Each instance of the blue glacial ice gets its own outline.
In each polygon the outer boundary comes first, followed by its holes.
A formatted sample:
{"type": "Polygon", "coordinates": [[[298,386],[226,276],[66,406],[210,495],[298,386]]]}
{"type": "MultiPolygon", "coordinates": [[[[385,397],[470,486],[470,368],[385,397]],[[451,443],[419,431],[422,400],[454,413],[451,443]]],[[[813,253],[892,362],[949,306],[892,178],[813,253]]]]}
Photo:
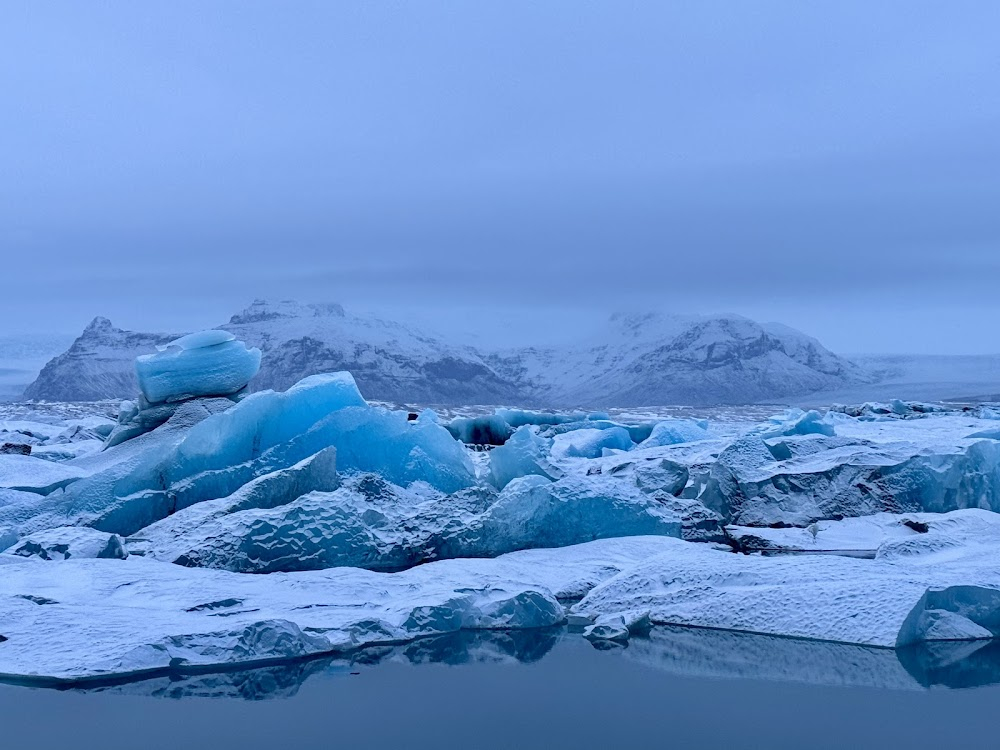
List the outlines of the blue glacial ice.
{"type": "MultiPolygon", "coordinates": [[[[307,377],[284,393],[264,392],[253,394],[228,410],[198,423],[166,458],[155,457],[116,486],[115,493],[123,502],[114,506],[113,517],[120,517],[125,526],[117,528],[118,521],[104,515],[98,528],[129,534],[133,509],[169,506],[175,510],[204,500],[228,495],[255,477],[288,467],[326,448],[335,446],[339,471],[375,471],[402,486],[421,480],[442,491],[454,491],[474,483],[474,470],[468,453],[441,425],[428,421],[408,422],[405,413],[367,406],[349,372],[307,377]],[[122,505],[132,506],[122,513],[122,505]]],[[[148,514],[137,520],[146,525],[148,514]]]]}
{"type": "MultiPolygon", "coordinates": [[[[578,412],[566,413],[545,412],[498,408],[494,414],[471,417],[456,417],[447,426],[450,432],[458,439],[468,444],[485,445],[502,445],[519,427],[530,426],[542,427],[549,436],[567,431],[582,429],[604,429],[618,425],[610,422],[607,414],[599,412],[591,413],[578,412]]],[[[644,427],[639,426],[640,434],[644,427]]]]}
{"type": "Polygon", "coordinates": [[[623,427],[615,426],[605,429],[580,429],[558,435],[553,439],[552,456],[560,458],[572,457],[583,458],[600,458],[607,451],[629,451],[635,446],[628,431],[623,427]]]}
{"type": "Polygon", "coordinates": [[[763,438],[767,438],[798,435],[818,435],[831,436],[835,435],[835,429],[833,415],[825,415],[816,410],[804,411],[800,409],[790,409],[785,414],[772,417],[759,434],[763,438]]]}
{"type": "Polygon", "coordinates": [[[596,484],[576,476],[554,482],[539,476],[518,477],[499,493],[485,486],[444,495],[416,486],[407,490],[372,474],[348,476],[343,485],[329,492],[314,491],[274,507],[249,506],[241,491],[232,498],[200,504],[177,513],[141,531],[143,555],[191,566],[224,568],[238,572],[263,573],[348,566],[380,570],[401,570],[436,559],[493,557],[520,549],[562,547],[602,538],[641,535],[680,536],[682,519],[676,508],[657,501],[627,483],[596,484]]]}
{"type": "Polygon", "coordinates": [[[490,482],[501,490],[511,481],[518,477],[536,475],[551,479],[562,477],[562,472],[548,459],[553,443],[552,439],[539,436],[531,426],[522,426],[516,430],[513,436],[503,445],[492,450],[489,455],[490,461],[490,482]]]}
{"type": "MultiPolygon", "coordinates": [[[[405,413],[367,406],[349,372],[310,376],[283,393],[258,392],[186,428],[179,437],[168,431],[161,440],[158,435],[163,427],[103,452],[108,468],[82,480],[29,517],[13,508],[0,508],[0,525],[16,526],[27,532],[49,525],[87,524],[103,531],[127,535],[192,504],[229,495],[252,479],[289,467],[331,446],[336,449],[339,471],[374,471],[403,486],[422,481],[441,491],[454,491],[475,483],[475,472],[468,451],[440,425],[423,419],[408,423],[405,413]],[[114,464],[118,452],[129,459],[114,464]]],[[[181,414],[220,400],[199,399],[186,402],[181,414]]],[[[176,413],[165,427],[178,418],[176,413]]]]}
{"type": "MultiPolygon", "coordinates": [[[[474,627],[534,627],[563,621],[559,596],[584,597],[574,611],[594,639],[626,639],[650,620],[885,645],[1000,635],[1000,570],[995,551],[1000,534],[1000,509],[1000,445],[979,413],[886,407],[874,417],[864,408],[819,413],[792,410],[762,425],[720,423],[711,431],[698,419],[619,424],[602,414],[549,414],[511,410],[443,425],[429,410],[410,422],[406,413],[368,405],[348,372],[308,377],[286,391],[125,404],[119,425],[142,426],[99,453],[51,453],[62,461],[16,456],[0,464],[0,618],[6,640],[0,651],[0,672],[62,675],[168,667],[182,657],[198,665],[301,654],[474,627]],[[773,551],[863,550],[868,558],[741,555],[765,547],[773,551]],[[57,599],[61,606],[46,610],[23,596],[57,599]],[[472,451],[462,443],[499,443],[490,451],[472,451]],[[230,608],[224,621],[210,612],[230,608]]],[[[196,357],[240,343],[218,330],[175,341],[172,356],[196,357]]],[[[170,398],[217,390],[210,367],[203,382],[177,390],[170,398]]],[[[91,434],[53,430],[71,444],[91,434]]]]}
{"type": "Polygon", "coordinates": [[[672,445],[693,442],[709,439],[711,435],[708,430],[708,422],[704,420],[670,418],[656,423],[648,437],[642,443],[643,448],[672,445]]]}
{"type": "Polygon", "coordinates": [[[453,492],[475,484],[475,471],[468,452],[442,425],[420,420],[408,422],[405,413],[370,407],[350,407],[332,413],[299,438],[289,443],[290,455],[299,458],[327,446],[334,446],[337,450],[337,463],[339,471],[354,472],[370,471],[378,473],[390,481],[403,486],[421,481],[442,492],[453,492]]]}
{"type": "Polygon", "coordinates": [[[184,336],[164,346],[156,353],[137,357],[135,366],[140,388],[146,400],[151,403],[168,402],[203,396],[226,396],[242,390],[259,370],[262,352],[256,348],[249,349],[228,332],[217,330],[210,330],[184,336]]]}

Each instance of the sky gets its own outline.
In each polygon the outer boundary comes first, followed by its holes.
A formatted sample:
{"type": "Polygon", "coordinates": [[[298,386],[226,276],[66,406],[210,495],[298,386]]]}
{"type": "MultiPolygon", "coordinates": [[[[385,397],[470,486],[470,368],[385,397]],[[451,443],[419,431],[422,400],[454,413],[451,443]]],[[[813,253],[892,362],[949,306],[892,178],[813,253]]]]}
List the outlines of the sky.
{"type": "Polygon", "coordinates": [[[955,1],[727,2],[251,2],[58,2],[7,0],[0,11],[0,310],[0,333],[76,332],[99,313],[128,329],[180,331],[217,325],[257,297],[328,301],[506,344],[577,335],[612,311],[734,312],[799,327],[839,352],[1000,353],[1000,63],[1000,3],[955,1]]]}

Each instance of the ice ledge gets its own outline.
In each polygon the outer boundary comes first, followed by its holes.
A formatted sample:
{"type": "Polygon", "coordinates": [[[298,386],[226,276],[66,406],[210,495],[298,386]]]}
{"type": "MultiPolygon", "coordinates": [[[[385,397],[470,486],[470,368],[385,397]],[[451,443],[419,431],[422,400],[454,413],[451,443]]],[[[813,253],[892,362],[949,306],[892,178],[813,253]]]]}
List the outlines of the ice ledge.
{"type": "Polygon", "coordinates": [[[578,595],[602,580],[662,550],[662,537],[640,537],[600,541],[561,550],[533,550],[490,559],[441,561],[391,575],[346,567],[306,573],[253,576],[206,569],[192,569],[132,556],[125,560],[100,559],[49,561],[0,555],[0,654],[0,677],[9,681],[54,684],[167,672],[253,666],[273,661],[354,650],[369,645],[396,643],[463,630],[543,628],[565,622],[565,611],[558,597],[578,595]]]}
{"type": "Polygon", "coordinates": [[[765,557],[734,554],[714,547],[665,537],[631,537],[605,540],[564,548],[520,551],[491,559],[449,559],[390,574],[351,568],[259,576],[177,566],[148,559],[40,561],[0,555],[0,672],[9,679],[47,684],[161,672],[243,667],[469,630],[522,629],[553,626],[567,621],[560,599],[587,594],[572,610],[574,623],[595,623],[590,636],[623,638],[644,623],[673,624],[886,647],[928,640],[983,639],[1000,634],[1000,589],[990,584],[1000,579],[994,539],[940,551],[931,543],[923,553],[869,560],[840,557],[765,557]]]}

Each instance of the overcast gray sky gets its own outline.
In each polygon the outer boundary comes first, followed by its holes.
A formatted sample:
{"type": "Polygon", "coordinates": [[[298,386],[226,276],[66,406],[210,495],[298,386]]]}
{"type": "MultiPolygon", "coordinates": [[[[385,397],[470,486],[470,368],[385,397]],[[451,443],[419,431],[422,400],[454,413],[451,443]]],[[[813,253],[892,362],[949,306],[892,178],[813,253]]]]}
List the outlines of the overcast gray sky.
{"type": "Polygon", "coordinates": [[[741,313],[800,327],[839,351],[997,352],[1000,303],[1000,2],[764,2],[217,2],[8,2],[0,10],[0,308],[0,331],[77,331],[97,313],[127,327],[181,330],[217,324],[255,297],[291,297],[411,316],[437,326],[537,339],[619,309],[741,313]]]}

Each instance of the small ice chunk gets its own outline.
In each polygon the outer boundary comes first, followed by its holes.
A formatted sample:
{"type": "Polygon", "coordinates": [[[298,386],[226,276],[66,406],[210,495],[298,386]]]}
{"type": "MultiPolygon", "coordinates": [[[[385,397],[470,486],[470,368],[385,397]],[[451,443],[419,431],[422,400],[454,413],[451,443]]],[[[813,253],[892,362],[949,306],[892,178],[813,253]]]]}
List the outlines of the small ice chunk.
{"type": "Polygon", "coordinates": [[[960,640],[969,640],[992,639],[993,635],[989,630],[975,623],[966,617],[958,613],[945,610],[928,610],[922,613],[920,622],[918,627],[922,630],[923,640],[945,640],[949,641],[960,640]]]}
{"type": "Polygon", "coordinates": [[[581,429],[559,435],[554,438],[552,453],[554,457],[567,457],[598,458],[604,455],[604,449],[611,449],[621,451],[628,451],[635,447],[628,431],[622,427],[613,427],[608,429],[581,429]]]}
{"type": "Polygon", "coordinates": [[[709,439],[711,436],[707,429],[707,422],[702,420],[671,418],[657,423],[653,428],[648,438],[641,443],[642,447],[655,447],[694,442],[709,439]]]}
{"type": "Polygon", "coordinates": [[[600,615],[595,623],[585,628],[583,635],[590,641],[613,641],[624,642],[629,639],[629,632],[623,616],[619,615],[600,615]]]}
{"type": "Polygon", "coordinates": [[[608,641],[626,642],[632,634],[648,633],[651,627],[649,611],[638,612],[634,611],[621,614],[605,614],[597,616],[592,625],[585,628],[583,633],[584,637],[593,642],[608,641]]]}
{"type": "Polygon", "coordinates": [[[15,543],[7,553],[22,557],[36,557],[48,561],[86,558],[125,559],[128,555],[121,538],[116,534],[111,534],[85,527],[59,527],[34,533],[15,543]]]}
{"type": "Polygon", "coordinates": [[[563,474],[549,462],[549,455],[552,445],[551,439],[541,437],[529,426],[522,426],[516,430],[513,436],[502,446],[496,448],[490,452],[490,480],[499,489],[503,489],[509,482],[518,477],[536,475],[554,480],[563,474]]]}
{"type": "Polygon", "coordinates": [[[766,439],[774,437],[817,434],[827,436],[835,436],[834,422],[816,410],[804,411],[797,409],[791,409],[786,414],[770,418],[770,425],[761,432],[761,437],[766,439]]]}

